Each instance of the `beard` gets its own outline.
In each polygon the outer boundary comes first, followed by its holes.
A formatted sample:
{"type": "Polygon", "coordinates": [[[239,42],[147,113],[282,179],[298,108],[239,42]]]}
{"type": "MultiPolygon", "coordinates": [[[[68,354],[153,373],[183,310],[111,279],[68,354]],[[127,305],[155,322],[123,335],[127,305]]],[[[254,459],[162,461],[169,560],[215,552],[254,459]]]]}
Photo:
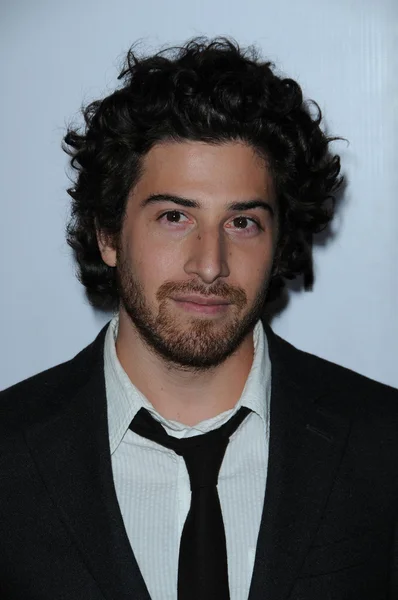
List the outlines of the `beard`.
{"type": "Polygon", "coordinates": [[[198,281],[178,282],[167,281],[160,286],[156,295],[158,306],[157,315],[148,302],[142,286],[133,273],[130,262],[124,253],[119,248],[117,264],[117,277],[120,300],[133,325],[145,344],[161,358],[175,367],[189,371],[204,371],[219,365],[236,351],[262,315],[267,291],[268,277],[264,279],[262,286],[250,308],[244,312],[248,305],[246,293],[243,289],[219,281],[210,286],[205,286],[198,281]],[[169,308],[170,297],[179,294],[183,295],[191,293],[200,294],[204,296],[217,296],[227,300],[230,305],[227,310],[233,310],[235,314],[222,323],[212,319],[189,317],[183,317],[185,323],[169,308]]]}

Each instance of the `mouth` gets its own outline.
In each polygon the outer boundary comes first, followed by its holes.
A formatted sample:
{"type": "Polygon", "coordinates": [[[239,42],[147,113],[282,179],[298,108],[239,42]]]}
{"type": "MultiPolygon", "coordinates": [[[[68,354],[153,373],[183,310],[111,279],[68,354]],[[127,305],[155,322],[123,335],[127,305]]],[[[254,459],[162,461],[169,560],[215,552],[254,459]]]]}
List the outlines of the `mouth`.
{"type": "Polygon", "coordinates": [[[180,302],[188,302],[205,306],[226,305],[231,304],[225,298],[217,297],[210,297],[199,295],[185,295],[183,296],[179,296],[173,297],[173,300],[180,302]]]}
{"type": "Polygon", "coordinates": [[[174,297],[171,299],[181,308],[189,312],[199,313],[211,315],[212,314],[218,314],[226,311],[226,310],[231,303],[227,299],[218,297],[209,297],[198,295],[186,295],[174,297]]]}

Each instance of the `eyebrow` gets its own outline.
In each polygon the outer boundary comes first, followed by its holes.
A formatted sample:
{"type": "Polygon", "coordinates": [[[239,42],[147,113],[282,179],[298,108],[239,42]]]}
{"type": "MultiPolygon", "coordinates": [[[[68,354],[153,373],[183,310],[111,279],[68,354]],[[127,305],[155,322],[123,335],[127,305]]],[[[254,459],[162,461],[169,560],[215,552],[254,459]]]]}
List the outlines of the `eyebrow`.
{"type": "MultiPolygon", "coordinates": [[[[202,207],[198,201],[178,196],[167,194],[152,194],[141,202],[141,207],[143,208],[149,205],[164,202],[171,202],[174,204],[187,208],[195,208],[199,209],[202,207]]],[[[275,212],[273,206],[264,200],[259,198],[251,200],[231,203],[226,206],[226,210],[239,211],[244,211],[258,208],[262,208],[274,216],[275,212]]]]}

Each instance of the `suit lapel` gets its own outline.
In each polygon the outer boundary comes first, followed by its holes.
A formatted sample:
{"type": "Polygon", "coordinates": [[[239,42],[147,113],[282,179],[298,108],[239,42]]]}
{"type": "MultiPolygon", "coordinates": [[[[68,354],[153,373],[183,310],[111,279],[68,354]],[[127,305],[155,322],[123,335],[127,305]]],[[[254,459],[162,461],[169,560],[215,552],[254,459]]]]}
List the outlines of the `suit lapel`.
{"type": "MultiPolygon", "coordinates": [[[[108,437],[105,387],[103,369],[103,343],[104,333],[102,332],[96,342],[72,362],[71,374],[88,372],[87,380],[74,395],[73,400],[65,403],[65,408],[40,424],[28,429],[26,439],[42,477],[63,522],[79,550],[85,563],[107,600],[132,600],[149,600],[148,592],[131,549],[123,523],[114,488],[108,437]]],[[[64,381],[67,391],[74,387],[74,381],[64,381]]]]}
{"type": "Polygon", "coordinates": [[[325,397],[325,382],[319,381],[316,373],[309,371],[305,355],[278,338],[267,329],[272,367],[272,389],[270,413],[270,441],[268,471],[264,506],[258,542],[249,600],[264,598],[271,600],[281,600],[288,598],[312,540],[316,532],[342,456],[351,421],[346,418],[326,411],[322,408],[325,397]]]}

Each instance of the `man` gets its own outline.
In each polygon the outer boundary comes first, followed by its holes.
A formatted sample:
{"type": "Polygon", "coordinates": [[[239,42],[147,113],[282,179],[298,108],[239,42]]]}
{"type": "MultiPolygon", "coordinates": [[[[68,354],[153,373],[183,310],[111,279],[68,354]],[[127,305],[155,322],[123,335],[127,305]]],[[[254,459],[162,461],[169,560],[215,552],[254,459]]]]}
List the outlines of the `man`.
{"type": "Polygon", "coordinates": [[[398,502],[398,392],[298,350],[276,336],[262,319],[265,303],[280,290],[283,279],[303,275],[307,286],[312,282],[312,237],[333,217],[330,200],[340,184],[338,157],[330,154],[329,140],[320,128],[320,115],[305,104],[298,83],[277,76],[271,65],[225,40],[199,41],[140,60],[130,51],[119,90],[85,109],[85,131],[69,131],[64,141],[77,175],[70,193],[73,203],[67,238],[75,253],[81,279],[94,306],[117,308],[116,315],[93,343],[72,360],[10,388],[1,394],[0,597],[5,599],[232,600],[392,599],[398,597],[398,550],[395,539],[398,502]]]}

